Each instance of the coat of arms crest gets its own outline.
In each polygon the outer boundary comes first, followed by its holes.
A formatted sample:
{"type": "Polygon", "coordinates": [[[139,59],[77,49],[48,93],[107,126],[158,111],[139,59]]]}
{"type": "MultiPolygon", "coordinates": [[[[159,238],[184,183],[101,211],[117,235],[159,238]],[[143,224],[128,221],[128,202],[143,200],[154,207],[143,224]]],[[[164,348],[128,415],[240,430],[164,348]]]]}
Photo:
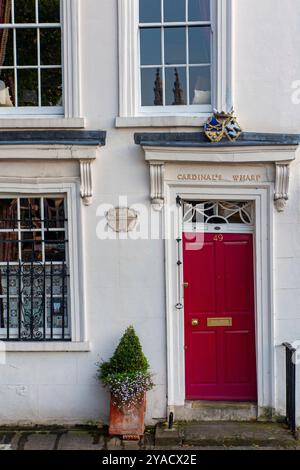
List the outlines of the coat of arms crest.
{"type": "Polygon", "coordinates": [[[225,130],[225,122],[221,120],[217,119],[218,118],[214,115],[214,116],[210,117],[204,126],[204,131],[209,140],[213,142],[218,142],[223,138],[225,130]]]}
{"type": "Polygon", "coordinates": [[[214,115],[208,119],[204,126],[204,132],[205,134],[211,142],[219,142],[225,135],[231,142],[235,142],[239,138],[243,131],[238,122],[232,109],[230,113],[220,112],[214,110],[214,115]]]}

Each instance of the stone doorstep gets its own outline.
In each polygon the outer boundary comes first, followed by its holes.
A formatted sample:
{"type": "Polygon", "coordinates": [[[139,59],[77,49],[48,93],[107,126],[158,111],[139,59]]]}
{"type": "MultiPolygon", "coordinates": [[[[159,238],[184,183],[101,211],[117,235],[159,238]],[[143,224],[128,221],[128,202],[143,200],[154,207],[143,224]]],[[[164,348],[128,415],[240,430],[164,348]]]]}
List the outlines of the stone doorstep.
{"type": "Polygon", "coordinates": [[[281,425],[276,423],[240,422],[222,422],[213,422],[175,423],[174,428],[170,431],[165,424],[161,424],[156,427],[155,440],[155,447],[160,447],[164,448],[179,446],[193,446],[203,448],[213,447],[220,448],[266,448],[291,449],[300,448],[300,441],[295,440],[291,433],[281,425]]]}
{"type": "Polygon", "coordinates": [[[191,421],[203,422],[205,421],[210,422],[214,421],[218,422],[223,421],[227,422],[232,421],[234,422],[239,421],[249,422],[250,421],[257,421],[257,406],[255,403],[245,402],[221,402],[197,401],[186,401],[184,406],[174,406],[174,413],[177,421],[191,421]]]}

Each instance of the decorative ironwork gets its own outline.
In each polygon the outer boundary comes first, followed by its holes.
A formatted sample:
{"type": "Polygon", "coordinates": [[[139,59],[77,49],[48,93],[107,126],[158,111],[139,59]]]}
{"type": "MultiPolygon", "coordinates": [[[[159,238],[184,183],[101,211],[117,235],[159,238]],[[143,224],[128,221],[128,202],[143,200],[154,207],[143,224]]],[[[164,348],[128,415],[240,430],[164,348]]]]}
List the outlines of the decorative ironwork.
{"type": "Polygon", "coordinates": [[[62,340],[69,338],[68,301],[68,287],[69,275],[65,264],[37,264],[19,263],[19,265],[8,263],[5,267],[1,265],[0,272],[1,293],[0,302],[0,339],[5,340],[34,341],[53,340],[58,339],[62,340]]]}
{"type": "Polygon", "coordinates": [[[254,212],[253,203],[248,201],[244,202],[216,201],[189,202],[185,201],[184,206],[183,222],[188,223],[199,222],[207,224],[235,224],[254,225],[254,212]]]}
{"type": "Polygon", "coordinates": [[[67,262],[67,220],[65,216],[65,201],[63,197],[39,197],[35,198],[22,198],[0,199],[0,340],[31,341],[66,340],[70,339],[70,328],[68,314],[68,306],[69,278],[67,262]]]}

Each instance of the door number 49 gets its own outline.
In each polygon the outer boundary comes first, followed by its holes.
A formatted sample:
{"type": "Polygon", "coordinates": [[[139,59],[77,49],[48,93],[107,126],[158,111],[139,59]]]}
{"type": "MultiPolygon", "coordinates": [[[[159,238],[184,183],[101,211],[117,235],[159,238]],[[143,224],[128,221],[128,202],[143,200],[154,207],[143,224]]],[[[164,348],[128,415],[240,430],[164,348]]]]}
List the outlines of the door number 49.
{"type": "Polygon", "coordinates": [[[214,241],[218,241],[220,242],[224,240],[224,238],[222,234],[218,234],[216,235],[215,235],[213,239],[214,241]]]}

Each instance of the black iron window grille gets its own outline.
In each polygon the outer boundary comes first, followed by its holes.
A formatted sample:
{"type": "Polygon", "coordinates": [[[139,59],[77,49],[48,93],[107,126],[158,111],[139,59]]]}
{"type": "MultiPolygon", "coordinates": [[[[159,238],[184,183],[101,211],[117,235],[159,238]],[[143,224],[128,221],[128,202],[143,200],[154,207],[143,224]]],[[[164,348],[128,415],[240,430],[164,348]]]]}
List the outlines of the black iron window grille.
{"type": "Polygon", "coordinates": [[[66,202],[64,196],[52,197],[24,197],[0,198],[0,341],[41,341],[70,340],[69,295],[68,247],[67,233],[66,202]]]}

